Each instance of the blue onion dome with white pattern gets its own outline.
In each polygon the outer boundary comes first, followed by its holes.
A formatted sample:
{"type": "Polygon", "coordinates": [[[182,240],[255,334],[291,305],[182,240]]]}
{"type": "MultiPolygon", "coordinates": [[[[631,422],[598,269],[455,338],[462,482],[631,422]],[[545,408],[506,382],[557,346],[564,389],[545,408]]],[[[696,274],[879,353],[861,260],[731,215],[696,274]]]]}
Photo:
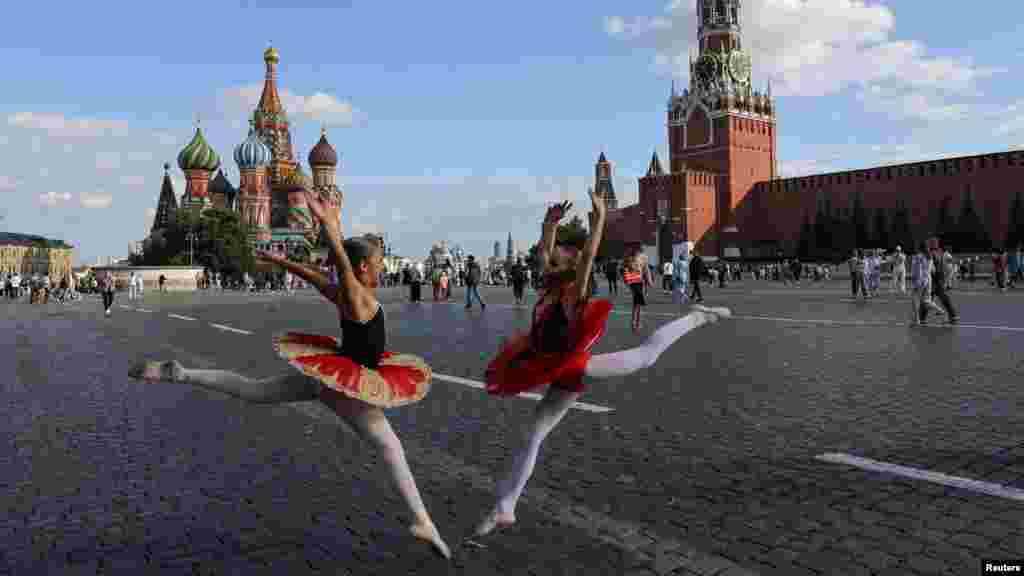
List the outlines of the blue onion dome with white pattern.
{"type": "Polygon", "coordinates": [[[220,158],[214,150],[206,141],[202,134],[201,129],[197,126],[195,134],[190,143],[183,148],[179,154],[177,159],[179,167],[184,171],[193,170],[199,170],[212,171],[216,169],[220,166],[220,158]]]}
{"type": "Polygon", "coordinates": [[[240,169],[250,169],[268,166],[272,159],[272,153],[270,149],[262,140],[251,126],[249,134],[245,141],[244,141],[235,148],[234,155],[235,160],[240,169]]]}

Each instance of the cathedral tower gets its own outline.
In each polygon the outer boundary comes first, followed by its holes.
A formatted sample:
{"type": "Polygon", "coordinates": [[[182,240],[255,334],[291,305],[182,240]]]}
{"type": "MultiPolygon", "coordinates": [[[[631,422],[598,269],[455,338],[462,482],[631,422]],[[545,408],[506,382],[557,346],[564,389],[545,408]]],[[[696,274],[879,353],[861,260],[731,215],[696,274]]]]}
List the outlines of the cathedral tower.
{"type": "Polygon", "coordinates": [[[198,207],[205,208],[211,206],[208,190],[211,173],[220,166],[220,158],[210,145],[206,142],[201,130],[197,124],[195,136],[180,152],[177,159],[179,167],[186,175],[186,188],[183,198],[182,207],[198,207]]]}
{"type": "Polygon", "coordinates": [[[268,167],[272,159],[271,151],[256,133],[252,121],[247,139],[235,148],[234,157],[240,172],[238,207],[243,221],[248,228],[250,240],[262,243],[268,242],[271,238],[270,227],[271,200],[269,184],[268,167]]]}
{"type": "MultiPolygon", "coordinates": [[[[335,222],[339,222],[342,198],[342,192],[336,183],[336,175],[339,158],[335,148],[328,142],[326,128],[322,128],[320,139],[310,152],[307,158],[313,173],[312,185],[320,200],[327,204],[328,210],[335,222]]],[[[326,237],[322,233],[322,226],[320,222],[313,222],[313,229],[320,245],[326,246],[326,237]]]]}
{"type": "Polygon", "coordinates": [[[265,69],[265,82],[259,103],[253,115],[256,131],[271,150],[272,160],[269,169],[272,185],[280,184],[283,180],[297,164],[295,158],[289,127],[289,122],[279,96],[276,82],[279,57],[278,51],[270,46],[264,53],[265,69]]]}
{"type": "Polygon", "coordinates": [[[175,216],[175,212],[178,208],[173,185],[169,172],[170,168],[170,164],[164,163],[164,175],[159,198],[157,210],[152,227],[152,232],[168,228],[173,223],[175,216]]]}
{"type": "Polygon", "coordinates": [[[604,152],[601,152],[595,167],[595,189],[599,195],[604,199],[608,210],[616,210],[618,206],[612,181],[612,166],[606,158],[604,152]]]}
{"type": "Polygon", "coordinates": [[[776,178],[775,112],[769,89],[763,93],[753,89],[751,79],[751,59],[744,49],[742,41],[740,0],[697,0],[698,54],[695,60],[691,59],[689,88],[679,95],[673,86],[667,110],[671,172],[694,169],[723,174],[725,178],[714,204],[717,208],[715,233],[721,234],[722,248],[738,245],[737,212],[746,197],[757,182],[776,178]]]}

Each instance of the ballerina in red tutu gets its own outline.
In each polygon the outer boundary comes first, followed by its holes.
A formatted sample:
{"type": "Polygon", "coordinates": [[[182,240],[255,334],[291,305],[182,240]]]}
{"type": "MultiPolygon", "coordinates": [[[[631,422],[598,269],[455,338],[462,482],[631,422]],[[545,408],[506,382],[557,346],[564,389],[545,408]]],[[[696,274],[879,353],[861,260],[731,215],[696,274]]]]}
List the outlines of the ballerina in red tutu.
{"type": "Polygon", "coordinates": [[[574,246],[555,246],[557,225],[572,205],[566,202],[550,207],[545,217],[538,251],[544,282],[544,289],[535,306],[530,331],[516,336],[506,342],[486,371],[486,388],[489,393],[499,395],[515,395],[531,389],[550,384],[538,406],[522,447],[513,460],[507,473],[497,484],[497,504],[477,526],[476,533],[482,537],[497,527],[514,524],[516,504],[533,470],[542,442],[584,391],[583,376],[600,379],[628,375],[651,366],[668,347],[686,333],[702,325],[731,315],[728,309],[695,306],[689,314],[658,329],[640,347],[608,354],[592,355],[590,350],[603,334],[612,305],[606,300],[589,301],[591,269],[602,236],[606,215],[604,200],[591,189],[589,194],[594,208],[590,217],[590,235],[581,251],[574,246]]]}
{"type": "Polygon", "coordinates": [[[340,343],[335,337],[293,332],[275,335],[273,347],[295,370],[280,376],[263,379],[251,379],[230,371],[186,369],[177,362],[142,362],[132,367],[130,374],[136,378],[190,383],[232,395],[253,403],[284,403],[319,399],[336,413],[358,436],[376,449],[386,464],[395,485],[415,518],[410,530],[414,536],[429,542],[438,553],[450,559],[450,550],[441,537],[425,507],[406,459],[403,447],[382,409],[418,402],[427,394],[431,378],[430,368],[419,357],[385,351],[386,337],[383,309],[375,293],[384,264],[381,245],[362,238],[349,238],[342,243],[339,222],[307,191],[307,205],[324,227],[332,248],[331,254],[339,281],[334,284],[320,272],[267,253],[256,253],[259,259],[280,265],[316,287],[324,297],[337,307],[343,337],[340,343]]]}

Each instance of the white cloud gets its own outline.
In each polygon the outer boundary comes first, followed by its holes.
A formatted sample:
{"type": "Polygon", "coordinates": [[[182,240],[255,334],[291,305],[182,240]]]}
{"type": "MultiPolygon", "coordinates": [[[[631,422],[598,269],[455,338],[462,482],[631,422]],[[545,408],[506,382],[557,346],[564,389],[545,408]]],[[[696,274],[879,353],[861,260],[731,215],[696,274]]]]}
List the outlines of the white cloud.
{"type": "Polygon", "coordinates": [[[19,112],[8,116],[7,121],[10,126],[24,129],[45,131],[50,137],[57,138],[96,137],[110,134],[128,127],[126,121],[80,118],[70,118],[60,114],[29,112],[19,112]]]}
{"type": "Polygon", "coordinates": [[[46,206],[53,207],[63,204],[71,200],[71,193],[63,193],[49,192],[38,195],[38,200],[46,206]]]}
{"type": "Polygon", "coordinates": [[[145,188],[147,179],[145,176],[132,175],[120,176],[119,182],[123,187],[137,189],[145,188]]]}
{"type": "Polygon", "coordinates": [[[16,189],[18,185],[18,181],[12,177],[0,175],[0,192],[7,191],[11,191],[16,189]]]}
{"type": "Polygon", "coordinates": [[[79,196],[81,206],[87,208],[107,208],[111,206],[113,198],[112,195],[105,193],[100,192],[96,193],[81,193],[79,196]]]}
{"type": "Polygon", "coordinates": [[[101,151],[96,153],[95,167],[98,172],[110,172],[115,171],[121,168],[121,155],[119,152],[111,151],[101,151]]]}
{"type": "MultiPolygon", "coordinates": [[[[929,57],[925,46],[919,42],[889,38],[895,23],[894,11],[881,2],[868,3],[858,0],[749,0],[742,4],[741,23],[744,27],[744,45],[754,58],[755,78],[771,79],[778,95],[816,96],[838,92],[848,86],[890,81],[909,87],[929,87],[954,92],[970,90],[977,79],[997,73],[999,69],[976,66],[968,59],[929,57]]],[[[676,0],[668,4],[663,15],[630,17],[612,16],[605,19],[604,26],[608,36],[635,44],[648,45],[655,50],[654,62],[657,68],[681,78],[688,77],[688,54],[696,45],[696,2],[676,0]]]]}
{"type": "Polygon", "coordinates": [[[868,109],[897,117],[903,117],[927,121],[938,121],[961,120],[967,117],[971,107],[963,103],[950,103],[940,95],[933,92],[917,91],[902,91],[894,93],[884,92],[879,86],[875,85],[857,93],[856,98],[862,102],[868,109]]]}
{"type": "MultiPolygon", "coordinates": [[[[291,118],[315,122],[331,126],[346,127],[365,124],[366,119],[365,114],[354,108],[350,102],[340,100],[334,96],[323,92],[316,92],[308,96],[297,95],[286,89],[278,92],[287,115],[291,118]]],[[[217,96],[217,106],[224,119],[234,127],[245,123],[258,104],[263,90],[263,83],[233,87],[222,90],[217,96]]]]}

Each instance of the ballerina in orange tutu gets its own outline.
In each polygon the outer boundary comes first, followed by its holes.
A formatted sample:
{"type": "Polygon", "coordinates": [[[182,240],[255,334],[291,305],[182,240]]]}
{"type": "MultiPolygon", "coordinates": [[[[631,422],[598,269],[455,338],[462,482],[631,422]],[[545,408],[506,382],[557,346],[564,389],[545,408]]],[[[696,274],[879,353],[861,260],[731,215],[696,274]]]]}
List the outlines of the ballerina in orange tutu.
{"type": "Polygon", "coordinates": [[[530,331],[516,336],[507,341],[488,367],[485,378],[487,392],[498,395],[515,395],[531,389],[550,384],[536,410],[522,447],[512,461],[507,474],[497,483],[497,501],[494,507],[478,525],[475,532],[481,537],[497,527],[514,524],[516,504],[533,470],[542,442],[584,391],[583,376],[600,379],[628,375],[651,366],[668,347],[686,333],[702,325],[731,315],[729,309],[695,306],[689,314],[659,328],[639,347],[606,354],[592,355],[590,350],[603,334],[612,306],[608,300],[589,301],[591,269],[602,236],[606,213],[604,200],[591,189],[590,196],[593,206],[590,221],[590,235],[580,252],[575,246],[555,246],[557,225],[571,206],[567,201],[551,207],[545,217],[538,255],[542,268],[544,289],[535,306],[530,331]]]}
{"type": "Polygon", "coordinates": [[[342,243],[339,222],[307,191],[307,205],[324,227],[332,248],[331,255],[339,277],[336,285],[320,272],[275,255],[259,252],[257,258],[281,266],[315,286],[325,298],[337,307],[343,337],[341,343],[334,337],[291,332],[275,335],[273,347],[296,370],[284,375],[263,379],[251,379],[230,371],[187,369],[177,362],[142,362],[132,367],[130,374],[136,378],[190,383],[232,395],[253,403],[275,403],[320,400],[334,411],[358,436],[376,449],[386,464],[395,485],[415,518],[410,530],[414,536],[430,543],[435,551],[449,559],[451,554],[426,509],[411,472],[403,448],[382,409],[418,402],[427,394],[431,378],[430,368],[418,357],[385,351],[386,339],[383,311],[375,293],[384,264],[381,245],[362,238],[349,238],[342,243]]]}

